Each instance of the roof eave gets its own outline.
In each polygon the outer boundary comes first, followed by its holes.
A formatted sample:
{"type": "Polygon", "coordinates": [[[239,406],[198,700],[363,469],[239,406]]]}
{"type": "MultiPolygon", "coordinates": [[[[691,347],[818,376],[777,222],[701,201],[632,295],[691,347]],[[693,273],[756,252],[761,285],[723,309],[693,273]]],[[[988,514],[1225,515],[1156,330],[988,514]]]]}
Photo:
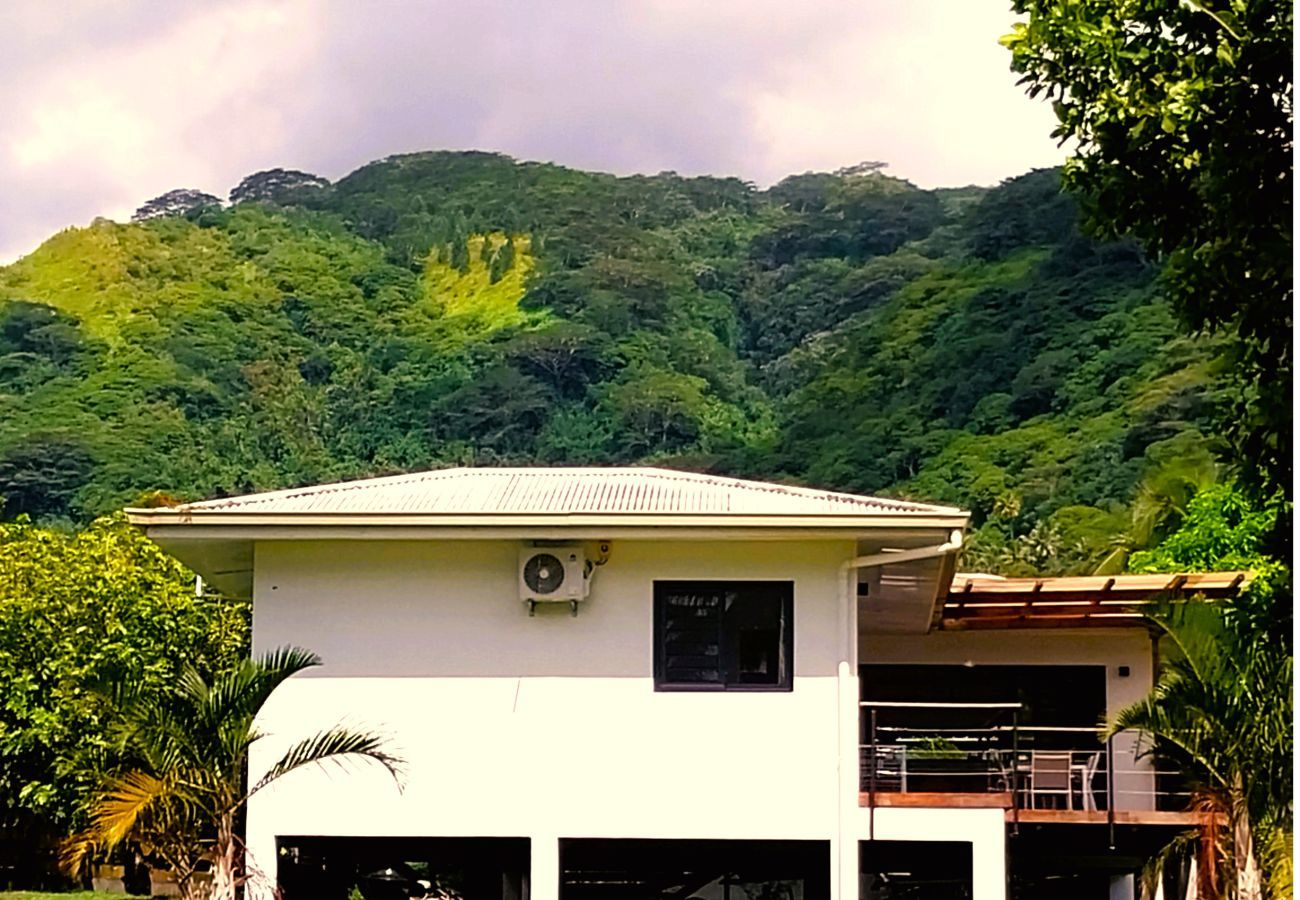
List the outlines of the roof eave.
{"type": "Polygon", "coordinates": [[[966,529],[970,516],[959,511],[936,510],[923,512],[895,511],[872,515],[657,514],[653,513],[619,514],[513,514],[491,513],[480,514],[380,513],[299,513],[209,510],[127,509],[128,520],[135,525],[150,528],[162,527],[179,528],[318,528],[484,529],[575,528],[811,530],[845,532],[882,529],[966,529]]]}

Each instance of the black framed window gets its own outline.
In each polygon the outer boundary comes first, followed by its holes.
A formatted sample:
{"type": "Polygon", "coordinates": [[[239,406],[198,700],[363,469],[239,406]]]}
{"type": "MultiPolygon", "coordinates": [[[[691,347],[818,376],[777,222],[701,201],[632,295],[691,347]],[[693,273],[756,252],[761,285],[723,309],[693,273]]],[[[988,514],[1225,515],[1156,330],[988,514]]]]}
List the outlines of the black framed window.
{"type": "Polygon", "coordinates": [[[793,582],[710,581],[656,581],[654,587],[654,673],[656,690],[694,690],[705,691],[746,690],[788,691],[792,689],[793,653],[793,582]]]}

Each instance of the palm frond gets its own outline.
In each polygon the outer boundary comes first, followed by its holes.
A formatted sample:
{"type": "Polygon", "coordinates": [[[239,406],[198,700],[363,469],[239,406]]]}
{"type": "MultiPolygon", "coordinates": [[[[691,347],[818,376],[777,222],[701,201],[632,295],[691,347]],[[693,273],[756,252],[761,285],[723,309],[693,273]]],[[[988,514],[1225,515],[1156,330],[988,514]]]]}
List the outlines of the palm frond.
{"type": "Polygon", "coordinates": [[[210,691],[210,685],[194,667],[187,665],[182,670],[178,678],[176,686],[178,693],[192,703],[201,703],[210,691]]]}
{"type": "Polygon", "coordinates": [[[1293,832],[1288,828],[1275,827],[1270,829],[1261,843],[1260,864],[1263,871],[1271,900],[1292,900],[1294,893],[1294,861],[1293,832]]]}
{"type": "Polygon", "coordinates": [[[247,731],[257,713],[277,687],[294,674],[321,664],[320,658],[314,653],[298,648],[285,646],[276,649],[255,660],[249,659],[216,678],[196,707],[196,714],[214,736],[222,727],[238,720],[247,731]]]}
{"type": "Polygon", "coordinates": [[[1091,575],[1114,575],[1123,572],[1131,549],[1126,545],[1119,545],[1111,548],[1092,570],[1091,575]]]}
{"type": "Polygon", "coordinates": [[[332,763],[342,766],[351,761],[368,761],[377,763],[386,769],[401,790],[403,760],[383,750],[385,740],[378,736],[339,727],[318,733],[291,746],[279,760],[251,787],[246,796],[251,796],[274,781],[295,770],[312,765],[332,763]]]}
{"type": "Polygon", "coordinates": [[[114,778],[92,807],[90,814],[91,826],[86,832],[98,843],[109,850],[127,839],[142,823],[145,817],[157,812],[162,806],[181,797],[179,786],[174,779],[157,777],[147,772],[135,770],[114,778]]]}
{"type": "Polygon", "coordinates": [[[1160,885],[1174,868],[1186,866],[1196,857],[1199,838],[1198,831],[1188,831],[1179,834],[1150,858],[1139,874],[1141,900],[1155,900],[1160,885]]]}
{"type": "Polygon", "coordinates": [[[61,870],[71,878],[78,879],[85,873],[91,861],[100,849],[100,843],[95,834],[89,830],[73,834],[62,841],[59,848],[59,865],[61,870]]]}
{"type": "Polygon", "coordinates": [[[1229,817],[1232,800],[1227,791],[1220,789],[1199,789],[1193,793],[1189,806],[1190,810],[1199,814],[1200,822],[1197,833],[1199,838],[1196,850],[1198,897],[1212,898],[1221,896],[1223,868],[1228,855],[1226,844],[1230,834],[1225,827],[1229,817]]]}
{"type": "Polygon", "coordinates": [[[323,662],[318,655],[308,650],[291,646],[283,646],[262,655],[258,660],[258,664],[273,682],[272,689],[284,680],[293,675],[308,668],[320,666],[323,662]]]}
{"type": "Polygon", "coordinates": [[[156,773],[172,771],[203,764],[205,756],[202,740],[202,730],[191,709],[186,704],[161,702],[142,706],[132,712],[123,725],[123,734],[131,753],[142,769],[156,773]]]}

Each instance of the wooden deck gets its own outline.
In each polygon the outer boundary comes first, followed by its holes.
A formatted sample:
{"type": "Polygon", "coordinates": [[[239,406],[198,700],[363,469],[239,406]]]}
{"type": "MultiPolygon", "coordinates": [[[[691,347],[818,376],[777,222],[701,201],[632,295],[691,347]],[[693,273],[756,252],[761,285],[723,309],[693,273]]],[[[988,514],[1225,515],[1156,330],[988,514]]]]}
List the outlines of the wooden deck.
{"type": "MultiPolygon", "coordinates": [[[[1108,825],[1112,820],[1106,810],[1028,809],[1013,810],[1010,792],[975,793],[919,792],[877,792],[874,797],[875,808],[977,809],[999,808],[1004,810],[1007,823],[1017,821],[1023,824],[1065,824],[1108,825]]],[[[1112,818],[1115,825],[1194,826],[1204,821],[1204,814],[1194,812],[1151,810],[1116,810],[1112,818]]],[[[860,793],[859,800],[860,807],[870,807],[873,797],[868,793],[860,793]]]]}
{"type": "MultiPolygon", "coordinates": [[[[1009,809],[1011,805],[1011,795],[1007,792],[969,792],[965,793],[935,792],[876,792],[875,797],[875,807],[880,808],[892,807],[897,808],[998,808],[1009,809]]],[[[860,806],[866,807],[871,805],[871,795],[867,793],[860,793],[860,806]]]]}
{"type": "MultiPolygon", "coordinates": [[[[1148,825],[1188,827],[1203,823],[1205,814],[1187,811],[1135,810],[1115,810],[1113,822],[1117,825],[1148,825]]],[[[1030,810],[1021,809],[1018,813],[1018,821],[1022,824],[1073,824],[1106,825],[1111,822],[1106,811],[1086,810],[1052,810],[1048,809],[1030,810]]],[[[1009,808],[1006,812],[1006,822],[1017,821],[1015,813],[1009,808]]]]}

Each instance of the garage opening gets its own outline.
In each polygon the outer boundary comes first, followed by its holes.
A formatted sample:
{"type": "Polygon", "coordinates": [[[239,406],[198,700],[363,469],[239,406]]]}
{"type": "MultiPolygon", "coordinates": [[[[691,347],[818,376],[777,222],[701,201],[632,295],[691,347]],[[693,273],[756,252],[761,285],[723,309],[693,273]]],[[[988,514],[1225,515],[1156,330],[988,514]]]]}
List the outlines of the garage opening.
{"type": "Polygon", "coordinates": [[[968,900],[972,895],[972,845],[966,842],[914,841],[868,841],[860,843],[860,900],[968,900]]]}
{"type": "Polygon", "coordinates": [[[528,900],[529,840],[525,838],[432,837],[428,838],[322,837],[281,837],[277,842],[279,886],[284,900],[528,900]]]}
{"type": "Polygon", "coordinates": [[[560,841],[561,900],[830,900],[830,845],[825,841],[574,839],[560,841]]]}

